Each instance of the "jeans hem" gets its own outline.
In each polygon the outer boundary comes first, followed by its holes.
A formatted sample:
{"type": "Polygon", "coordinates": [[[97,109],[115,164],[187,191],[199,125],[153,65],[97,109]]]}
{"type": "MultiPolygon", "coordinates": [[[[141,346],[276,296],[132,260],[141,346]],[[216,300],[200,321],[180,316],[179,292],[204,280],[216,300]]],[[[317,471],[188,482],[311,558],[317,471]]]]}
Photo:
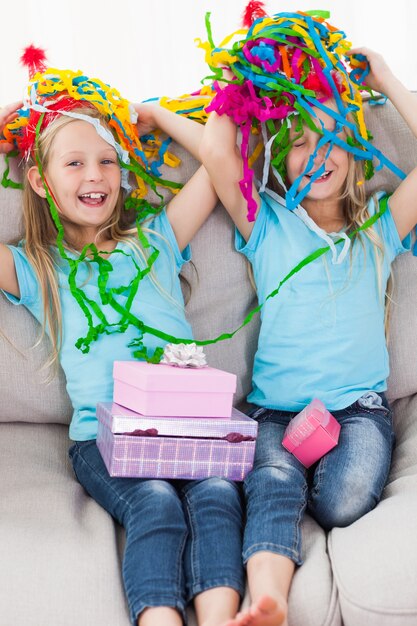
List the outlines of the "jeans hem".
{"type": "Polygon", "coordinates": [[[212,581],[207,581],[203,583],[194,584],[191,588],[187,595],[187,603],[191,601],[197,595],[214,588],[222,587],[226,587],[234,589],[238,593],[241,598],[243,598],[245,594],[245,586],[243,582],[236,579],[226,578],[222,579],[215,579],[212,581]]]}
{"type": "Polygon", "coordinates": [[[271,543],[266,542],[264,543],[258,543],[245,550],[243,554],[243,561],[245,566],[251,556],[252,557],[255,553],[263,551],[270,552],[284,556],[288,558],[294,562],[298,566],[302,565],[303,561],[300,556],[298,552],[287,547],[282,545],[271,543]]]}
{"type": "Polygon", "coordinates": [[[137,626],[139,616],[145,609],[150,608],[166,607],[176,609],[181,615],[185,624],[187,622],[185,604],[170,596],[149,597],[146,601],[139,601],[131,611],[131,621],[133,626],[137,626]]]}

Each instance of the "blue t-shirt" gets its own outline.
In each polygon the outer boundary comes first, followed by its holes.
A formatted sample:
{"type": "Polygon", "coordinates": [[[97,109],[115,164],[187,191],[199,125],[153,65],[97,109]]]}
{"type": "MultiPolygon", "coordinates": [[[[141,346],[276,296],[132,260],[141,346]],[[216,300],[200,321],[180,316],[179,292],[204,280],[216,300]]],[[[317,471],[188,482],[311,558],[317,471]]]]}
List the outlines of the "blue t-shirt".
{"type": "MultiPolygon", "coordinates": [[[[74,411],[70,427],[70,437],[74,440],[84,440],[95,439],[97,432],[96,403],[112,401],[113,389],[112,371],[114,360],[132,360],[132,350],[127,344],[139,334],[133,326],[129,326],[126,332],[100,336],[98,340],[92,343],[88,354],[84,354],[75,347],[76,340],[87,333],[87,319],[70,291],[68,284],[68,264],[61,259],[57,268],[62,312],[62,348],[60,354],[60,361],[66,376],[67,389],[74,411]]],[[[149,234],[148,239],[161,251],[153,266],[157,283],[164,292],[157,288],[148,275],[142,279],[131,309],[132,313],[147,325],[180,338],[192,338],[192,332],[184,314],[184,303],[178,275],[183,263],[189,259],[189,247],[181,254],[164,210],[148,226],[162,237],[149,234]]],[[[13,253],[21,296],[19,300],[9,294],[5,294],[12,303],[24,305],[42,323],[43,307],[36,275],[21,245],[17,247],[9,246],[13,253]]],[[[116,253],[108,258],[113,267],[107,287],[126,285],[138,274],[131,257],[116,253]]],[[[77,283],[93,301],[99,302],[97,279],[97,264],[86,264],[80,265],[77,275],[77,283]],[[89,278],[87,265],[91,266],[92,274],[89,278]]],[[[163,345],[164,341],[147,333],[144,337],[144,343],[148,349],[152,350],[159,345],[163,345]]],[[[119,316],[109,305],[100,305],[110,323],[119,321],[119,316]]],[[[124,241],[116,247],[132,255],[132,248],[124,241]]],[[[127,294],[114,296],[120,302],[126,301],[127,294]]],[[[135,254],[135,260],[142,269],[146,265],[135,254]]]]}
{"type": "MultiPolygon", "coordinates": [[[[409,242],[401,242],[388,206],[386,211],[373,226],[384,247],[384,255],[380,266],[380,287],[378,283],[374,247],[366,235],[355,241],[342,263],[333,265],[330,251],[306,266],[284,283],[277,295],[266,301],[261,311],[261,329],[254,363],[253,389],[247,400],[262,407],[299,412],[316,396],[331,410],[346,408],[368,390],[385,391],[389,367],[384,328],[384,295],[392,261],[399,254],[409,249],[409,242]]],[[[236,232],[236,248],[246,256],[252,265],[260,304],[275,289],[283,278],[307,255],[327,244],[296,215],[287,209],[284,200],[280,203],[263,193],[260,210],[248,243],[236,232]]],[[[375,211],[375,203],[371,198],[368,210],[371,216],[375,211]]]]}

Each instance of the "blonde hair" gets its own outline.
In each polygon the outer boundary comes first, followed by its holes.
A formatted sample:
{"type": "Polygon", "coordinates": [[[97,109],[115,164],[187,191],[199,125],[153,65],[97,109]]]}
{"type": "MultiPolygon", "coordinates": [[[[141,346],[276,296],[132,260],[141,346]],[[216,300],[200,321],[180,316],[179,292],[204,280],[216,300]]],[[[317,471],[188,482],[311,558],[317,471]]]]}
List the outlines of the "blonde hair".
{"type": "MultiPolygon", "coordinates": [[[[369,199],[366,195],[364,185],[364,170],[363,161],[354,160],[353,154],[348,154],[349,163],[348,172],[341,198],[343,202],[344,215],[346,223],[346,230],[348,234],[361,227],[370,217],[368,209],[369,199]]],[[[386,288],[383,288],[382,279],[382,268],[385,252],[382,238],[376,231],[381,222],[377,223],[354,235],[350,252],[352,258],[354,241],[357,241],[363,248],[366,264],[366,250],[363,239],[363,235],[367,237],[371,243],[375,262],[377,284],[379,296],[385,308],[385,334],[388,339],[390,311],[390,304],[392,300],[393,280],[391,270],[386,288]]],[[[373,198],[376,213],[378,210],[378,199],[375,193],[373,198]]]]}
{"type": "MultiPolygon", "coordinates": [[[[58,233],[47,200],[39,196],[32,188],[26,175],[24,180],[23,203],[23,214],[25,237],[23,245],[28,259],[34,270],[39,283],[43,307],[43,322],[40,336],[35,345],[38,345],[45,335],[47,327],[52,346],[51,356],[45,367],[53,366],[53,374],[56,374],[62,340],[62,314],[56,268],[57,260],[56,242],[58,233]]],[[[125,241],[141,260],[147,262],[150,252],[142,248],[137,237],[137,228],[132,226],[135,219],[135,209],[125,210],[124,203],[123,190],[121,189],[112,215],[102,226],[96,236],[96,241],[103,238],[119,242],[125,241]]],[[[60,129],[74,122],[78,119],[62,115],[53,120],[40,134],[36,147],[37,152],[36,156],[44,171],[48,168],[53,141],[60,129]]],[[[95,108],[80,105],[74,112],[98,119],[103,126],[110,130],[106,120],[95,108]]],[[[157,289],[178,307],[177,303],[160,285],[151,269],[150,277],[157,289]]],[[[66,240],[62,243],[68,251],[79,253],[73,241],[66,240]]],[[[26,172],[37,163],[32,155],[27,162],[26,172]]],[[[143,231],[162,237],[150,229],[144,228],[143,231]]]]}

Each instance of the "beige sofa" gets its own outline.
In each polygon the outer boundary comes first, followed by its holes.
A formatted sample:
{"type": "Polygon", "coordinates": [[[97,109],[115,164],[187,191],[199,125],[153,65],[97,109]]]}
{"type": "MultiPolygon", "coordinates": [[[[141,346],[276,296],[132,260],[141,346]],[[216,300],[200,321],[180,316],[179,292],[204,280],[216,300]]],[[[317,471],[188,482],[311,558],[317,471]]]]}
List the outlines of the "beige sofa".
{"type": "MultiPolygon", "coordinates": [[[[47,352],[47,344],[32,349],[38,328],[29,314],[10,305],[0,295],[0,433],[0,625],[5,626],[128,626],[129,622],[120,573],[123,532],[85,492],[75,479],[67,457],[70,406],[62,373],[47,386],[40,369],[47,352]]],[[[417,259],[407,253],[395,263],[395,289],[390,337],[391,369],[389,397],[394,402],[397,443],[389,482],[380,506],[350,527],[326,533],[307,515],[303,527],[305,563],[296,573],[290,595],[290,626],[415,626],[417,622],[417,259]]],[[[233,228],[224,211],[219,206],[192,244],[195,268],[185,269],[193,291],[187,310],[197,338],[207,338],[237,327],[255,302],[244,259],[233,251],[233,228]]],[[[417,163],[417,144],[390,104],[367,109],[368,122],[379,148],[406,172],[417,163]]],[[[233,340],[207,348],[210,364],[237,373],[239,381],[236,403],[249,392],[251,367],[258,329],[256,320],[237,334],[233,340]]],[[[0,189],[0,241],[10,241],[20,234],[20,191],[0,189]]],[[[384,170],[371,182],[372,188],[393,188],[398,182],[395,176],[384,170]]],[[[196,166],[183,152],[183,164],[175,176],[185,180],[196,166]]]]}

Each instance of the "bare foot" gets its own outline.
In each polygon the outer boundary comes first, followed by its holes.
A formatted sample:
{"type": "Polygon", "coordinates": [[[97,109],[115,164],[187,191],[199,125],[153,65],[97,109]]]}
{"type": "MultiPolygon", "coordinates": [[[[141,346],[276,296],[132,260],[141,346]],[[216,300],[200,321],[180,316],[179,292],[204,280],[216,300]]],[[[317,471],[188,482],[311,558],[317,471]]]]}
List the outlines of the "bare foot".
{"type": "Polygon", "coordinates": [[[248,609],[237,614],[234,619],[228,621],[222,626],[283,626],[286,622],[286,605],[284,602],[280,604],[273,598],[269,596],[262,596],[259,600],[251,605],[248,609]]]}

